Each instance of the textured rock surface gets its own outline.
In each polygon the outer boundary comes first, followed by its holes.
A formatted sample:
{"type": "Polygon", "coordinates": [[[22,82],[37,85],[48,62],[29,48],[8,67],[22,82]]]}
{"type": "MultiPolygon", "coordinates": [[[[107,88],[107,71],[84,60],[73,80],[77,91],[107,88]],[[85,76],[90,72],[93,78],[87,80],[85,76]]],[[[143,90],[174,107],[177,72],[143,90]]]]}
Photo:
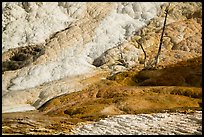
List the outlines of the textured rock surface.
{"type": "MultiPolygon", "coordinates": [[[[68,16],[62,11],[58,5],[58,3],[50,3],[36,2],[38,3],[30,2],[19,2],[14,3],[6,2],[2,8],[3,12],[2,23],[3,36],[3,40],[2,51],[4,52],[11,48],[26,46],[32,44],[38,44],[44,42],[45,42],[46,37],[47,38],[52,34],[67,27],[75,18],[73,17],[68,16]]],[[[76,7],[73,4],[72,7],[76,7]]]]}
{"type": "Polygon", "coordinates": [[[177,113],[126,115],[111,118],[77,128],[73,134],[202,134],[201,112],[195,112],[194,109],[198,110],[202,109],[202,81],[201,77],[202,73],[202,3],[188,2],[171,3],[162,45],[161,55],[159,57],[159,66],[153,70],[142,70],[144,63],[144,55],[140,46],[143,46],[147,54],[147,59],[145,63],[151,65],[154,61],[160,40],[167,3],[152,2],[148,3],[129,2],[119,3],[56,2],[52,3],[42,2],[4,2],[2,6],[2,54],[2,108],[3,112],[2,125],[3,134],[70,134],[71,129],[82,122],[97,121],[105,117],[121,114],[131,114],[161,112],[167,109],[176,110],[177,113]],[[184,110],[185,115],[180,113],[180,109],[184,110]],[[18,111],[36,110],[25,112],[18,111]],[[110,125],[111,128],[104,128],[110,125]],[[138,122],[141,118],[143,122],[138,122]],[[134,125],[136,123],[141,126],[134,125]]]}
{"type": "MultiPolygon", "coordinates": [[[[162,69],[137,71],[134,69],[124,72],[118,73],[105,79],[99,81],[81,91],[71,93],[57,97],[47,102],[39,108],[39,111],[35,111],[20,113],[4,113],[2,121],[3,125],[3,133],[8,134],[14,134],[18,133],[23,134],[69,134],[73,128],[82,122],[85,124],[91,122],[116,115],[149,113],[164,112],[168,113],[175,112],[176,117],[189,127],[193,126],[187,122],[183,121],[183,115],[178,113],[193,113],[197,110],[202,110],[202,103],[201,61],[201,57],[190,60],[181,62],[162,69]],[[16,128],[13,128],[14,124],[16,128]]],[[[175,120],[171,123],[167,123],[167,125],[171,124],[175,124],[173,127],[168,129],[164,132],[162,132],[162,128],[158,129],[156,124],[166,126],[166,124],[158,121],[147,121],[155,125],[148,133],[145,127],[141,127],[137,133],[131,133],[132,130],[128,130],[125,133],[117,132],[117,134],[155,134],[160,131],[164,134],[184,134],[181,132],[174,132],[174,128],[177,131],[178,125],[175,120]],[[157,130],[154,133],[152,130],[157,130]]],[[[94,133],[87,131],[86,134],[101,134],[101,130],[106,130],[106,127],[96,126],[94,133]]],[[[98,76],[97,76],[85,81],[84,85],[86,82],[90,83],[97,80],[98,76]]],[[[198,134],[200,134],[200,124],[196,124],[193,129],[199,128],[198,134]]],[[[117,126],[112,129],[120,131],[121,126],[117,126]]],[[[79,128],[83,130],[77,134],[84,134],[84,128],[79,128]]],[[[196,134],[195,129],[194,131],[185,134],[196,134]]],[[[189,128],[183,127],[182,130],[185,131],[189,128]]],[[[197,117],[201,120],[201,114],[197,117]]],[[[193,120],[188,118],[190,122],[194,122],[193,120]]],[[[144,122],[149,119],[144,118],[144,122]]],[[[107,134],[112,132],[108,130],[107,134]]],[[[148,124],[144,123],[149,128],[148,124]]],[[[137,126],[132,128],[137,129],[137,126]]],[[[19,109],[16,106],[15,109],[19,109]]],[[[136,118],[135,122],[137,122],[136,118]]]]}
{"type": "Polygon", "coordinates": [[[109,118],[104,119],[93,123],[80,126],[74,129],[72,134],[77,135],[202,135],[202,111],[197,111],[197,112],[193,114],[171,113],[159,113],[131,115],[120,115],[109,118]]]}
{"type": "Polygon", "coordinates": [[[79,75],[94,75],[94,71],[97,71],[96,67],[92,64],[94,60],[107,50],[116,46],[118,42],[122,42],[125,38],[130,36],[135,31],[146,25],[148,21],[158,13],[160,8],[158,7],[163,3],[4,3],[3,10],[3,58],[3,62],[9,62],[13,55],[16,47],[19,47],[31,45],[43,45],[45,48],[45,53],[36,59],[35,62],[15,71],[6,71],[3,75],[3,79],[2,83],[3,87],[3,112],[5,107],[16,105],[28,104],[33,105],[36,107],[53,97],[65,93],[76,91],[82,88],[76,80],[79,75]],[[62,79],[68,79],[73,83],[65,86],[59,82],[61,81],[68,83],[70,82],[62,79]],[[14,102],[9,101],[13,98],[14,94],[16,96],[14,102]],[[131,15],[135,13],[137,17],[131,15]],[[15,11],[19,9],[19,13],[15,11]],[[26,92],[26,96],[22,95],[26,92]],[[17,92],[21,94],[16,95],[17,92]]]}
{"type": "Polygon", "coordinates": [[[2,128],[3,134],[7,134],[34,135],[62,135],[66,134],[66,135],[70,134],[81,135],[106,135],[110,134],[115,135],[126,135],[124,134],[131,135],[202,135],[202,111],[198,111],[194,112],[188,111],[190,112],[174,113],[156,113],[148,114],[126,115],[120,115],[104,119],[97,122],[85,122],[81,121],[81,123],[76,126],[73,125],[77,124],[73,121],[70,121],[70,118],[66,117],[53,116],[51,117],[45,115],[39,114],[37,116],[35,112],[28,113],[23,115],[21,113],[13,115],[8,115],[4,117],[3,122],[2,128]],[[76,127],[73,129],[71,128],[76,127]]]}

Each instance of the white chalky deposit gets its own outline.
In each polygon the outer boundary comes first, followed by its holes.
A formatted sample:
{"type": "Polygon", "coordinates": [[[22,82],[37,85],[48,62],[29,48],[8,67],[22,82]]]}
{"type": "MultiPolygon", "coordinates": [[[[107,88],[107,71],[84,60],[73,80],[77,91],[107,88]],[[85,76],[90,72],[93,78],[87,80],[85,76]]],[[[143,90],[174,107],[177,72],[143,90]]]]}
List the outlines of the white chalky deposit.
{"type": "MultiPolygon", "coordinates": [[[[43,44],[45,47],[45,54],[40,57],[37,61],[30,65],[15,71],[8,71],[4,73],[2,82],[3,88],[3,112],[10,112],[12,111],[6,108],[12,108],[16,105],[24,105],[28,104],[33,105],[38,101],[36,108],[41,104],[45,103],[45,101],[60,94],[78,90],[80,89],[74,80],[81,75],[92,75],[97,71],[96,67],[92,65],[93,61],[109,49],[118,46],[118,43],[122,43],[125,39],[133,35],[137,31],[146,25],[150,19],[157,16],[161,8],[160,7],[163,3],[156,2],[146,3],[139,3],[135,2],[131,3],[90,3],[80,2],[82,3],[56,2],[14,2],[16,3],[5,2],[2,7],[3,14],[2,15],[2,52],[4,53],[11,49],[18,47],[24,47],[30,45],[34,45],[43,44]],[[45,94],[46,92],[50,93],[49,83],[57,83],[57,80],[67,78],[74,81],[68,82],[69,86],[58,86],[51,90],[51,94],[45,94]],[[18,92],[31,92],[35,95],[29,96],[24,96],[24,94],[15,94],[18,92]],[[50,39],[49,38],[58,31],[59,33],[50,39]],[[39,97],[43,91],[44,96],[39,97]],[[67,26],[69,28],[71,23],[71,28],[66,30],[67,26]],[[10,99],[9,107],[7,103],[10,99]],[[22,97],[25,101],[20,100],[22,97]],[[42,91],[42,85],[44,86],[42,91]],[[33,98],[29,101],[32,96],[33,98]],[[61,89],[62,87],[66,89],[61,89]]],[[[137,54],[140,54],[139,49],[137,54]]],[[[132,59],[126,59],[130,61],[132,59]]]]}
{"type": "Polygon", "coordinates": [[[37,44],[45,42],[45,39],[49,38],[50,35],[67,27],[70,23],[74,21],[74,17],[68,16],[64,13],[62,11],[56,2],[51,2],[47,3],[43,2],[21,2],[23,3],[17,2],[14,3],[6,2],[2,8],[3,12],[2,21],[2,27],[3,31],[2,38],[2,52],[4,52],[8,50],[9,49],[17,47],[26,46],[30,44],[37,44]]]}
{"type": "Polygon", "coordinates": [[[120,115],[109,118],[92,123],[80,126],[76,128],[72,131],[72,134],[77,135],[202,135],[202,111],[198,111],[192,114],[172,113],[158,113],[148,114],[126,115],[120,115]]]}

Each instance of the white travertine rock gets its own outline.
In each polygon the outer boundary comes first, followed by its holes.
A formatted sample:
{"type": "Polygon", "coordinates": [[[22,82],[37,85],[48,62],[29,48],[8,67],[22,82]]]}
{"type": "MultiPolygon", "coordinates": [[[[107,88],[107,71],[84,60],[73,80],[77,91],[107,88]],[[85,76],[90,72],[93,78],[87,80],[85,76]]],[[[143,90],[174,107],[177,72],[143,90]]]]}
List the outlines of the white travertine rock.
{"type": "Polygon", "coordinates": [[[73,130],[71,134],[78,135],[202,135],[202,111],[196,111],[196,112],[192,114],[172,113],[158,113],[148,114],[126,115],[120,115],[104,119],[97,122],[90,123],[85,125],[79,126],[73,130]]]}
{"type": "Polygon", "coordinates": [[[99,66],[105,65],[104,64],[109,66],[109,67],[117,63],[121,64],[122,65],[127,67],[131,67],[135,65],[135,63],[137,63],[139,59],[138,59],[143,53],[141,49],[139,49],[127,42],[125,42],[123,43],[117,47],[112,48],[103,53],[102,55],[95,60],[94,65],[99,66]],[[123,61],[124,59],[124,63],[119,61],[122,58],[123,61]]]}
{"type": "Polygon", "coordinates": [[[19,2],[16,2],[12,3],[8,2],[4,4],[2,20],[3,33],[2,36],[2,52],[4,52],[8,50],[9,49],[23,46],[27,46],[33,44],[37,44],[45,42],[46,39],[52,34],[63,29],[68,27],[70,23],[74,21],[74,18],[63,13],[56,2],[42,2],[38,3],[34,2],[28,2],[27,8],[25,9],[23,5],[19,2]]]}
{"type": "Polygon", "coordinates": [[[22,112],[26,111],[35,110],[35,107],[28,104],[24,104],[22,105],[14,105],[16,106],[12,105],[8,105],[7,107],[7,105],[2,108],[2,111],[5,112],[9,113],[10,112],[22,112]]]}
{"type": "Polygon", "coordinates": [[[84,17],[86,14],[87,7],[85,2],[58,2],[58,5],[65,14],[72,17],[73,18],[79,19],[84,17]]]}
{"type": "MultiPolygon", "coordinates": [[[[76,77],[83,75],[87,75],[87,76],[96,74],[97,70],[92,64],[96,58],[100,57],[105,51],[116,47],[141,28],[145,26],[151,18],[156,17],[163,3],[139,3],[135,2],[131,3],[87,3],[83,2],[77,3],[61,2],[63,3],[31,2],[19,3],[21,2],[11,3],[3,3],[2,30],[3,30],[2,37],[2,52],[6,54],[8,50],[18,47],[24,47],[30,45],[34,45],[43,44],[45,47],[45,54],[41,56],[33,63],[21,69],[13,71],[8,71],[4,73],[2,82],[3,86],[3,111],[12,112],[4,107],[12,108],[16,105],[24,105],[29,104],[32,106],[39,107],[48,100],[56,96],[74,91],[80,90],[83,85],[79,86],[76,82],[80,83],[79,78],[75,82],[76,77]],[[64,85],[68,84],[68,86],[63,86],[57,83],[61,80],[65,80],[69,79],[69,81],[64,81],[64,85]],[[26,94],[22,93],[30,92],[36,95],[26,94]],[[49,83],[53,84],[57,87],[51,86],[49,83]],[[19,92],[20,94],[15,94],[19,92]]],[[[124,56],[126,60],[133,64],[137,59],[137,55],[141,54],[141,49],[139,50],[133,47],[134,51],[129,50],[129,51],[124,50],[124,56]],[[127,56],[129,54],[133,57],[127,56]]],[[[7,54],[11,56],[13,54],[7,54]]]]}
{"type": "Polygon", "coordinates": [[[144,3],[136,2],[130,3],[126,2],[128,3],[118,3],[117,8],[108,16],[104,19],[96,30],[96,33],[93,39],[93,42],[89,43],[91,44],[91,50],[88,56],[95,59],[98,57],[107,50],[114,47],[119,46],[116,44],[120,42],[122,43],[126,38],[131,36],[137,31],[146,25],[149,20],[156,16],[159,11],[159,6],[163,3],[144,3]],[[125,10],[130,9],[133,13],[134,15],[138,13],[139,17],[135,19],[136,18],[132,17],[130,13],[124,13],[120,10],[125,10]],[[142,14],[147,12],[151,13],[151,17],[147,19],[143,18],[142,14]],[[138,8],[136,7],[141,7],[137,9],[139,10],[132,10],[138,8]]]}

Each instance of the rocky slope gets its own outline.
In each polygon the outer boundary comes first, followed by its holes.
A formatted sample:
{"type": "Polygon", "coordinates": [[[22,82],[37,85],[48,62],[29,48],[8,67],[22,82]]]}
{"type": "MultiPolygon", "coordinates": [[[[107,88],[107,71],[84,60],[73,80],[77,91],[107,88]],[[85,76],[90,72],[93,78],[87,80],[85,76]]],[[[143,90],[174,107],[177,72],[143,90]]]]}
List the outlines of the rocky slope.
{"type": "MultiPolygon", "coordinates": [[[[2,121],[4,134],[106,134],[105,131],[109,134],[179,134],[201,134],[202,118],[202,91],[201,86],[202,86],[200,70],[201,66],[201,58],[181,62],[173,66],[169,66],[164,69],[154,70],[145,70],[137,72],[135,69],[130,70],[126,72],[119,73],[106,79],[99,81],[85,89],[84,90],[57,97],[49,101],[39,108],[39,111],[8,113],[4,113],[2,121]],[[142,117],[144,127],[136,127],[127,122],[130,120],[141,123],[141,117],[143,113],[147,114],[142,117]],[[118,116],[117,118],[122,120],[123,122],[114,119],[115,115],[126,115],[128,114],[135,114],[124,120],[122,119],[129,116],[118,116]],[[106,126],[110,124],[113,128],[105,128],[103,122],[96,122],[105,118],[109,118],[104,121],[106,126]],[[81,124],[85,124],[96,121],[95,124],[80,126],[81,124]],[[171,128],[163,129],[164,127],[170,125],[171,128]],[[161,115],[162,115],[162,119],[156,119],[161,115]],[[190,74],[186,74],[186,71],[191,72],[190,74]],[[189,82],[189,80],[194,80],[194,82],[189,82]],[[178,126],[182,123],[183,127],[178,126]],[[138,132],[131,132],[135,130],[138,132]],[[187,128],[193,128],[190,130],[187,128]],[[194,110],[199,110],[198,112],[194,110]]],[[[94,78],[90,80],[95,80],[94,78]]]]}
{"type": "MultiPolygon", "coordinates": [[[[71,129],[82,122],[97,121],[103,118],[114,115],[127,114],[135,114],[135,116],[126,116],[139,121],[135,117],[140,117],[139,113],[148,113],[169,111],[177,112],[175,115],[181,122],[186,124],[185,130],[193,126],[184,121],[184,116],[178,113],[187,110],[193,110],[191,116],[185,116],[191,122],[198,121],[190,117],[195,117],[199,121],[201,118],[200,112],[193,113],[196,110],[201,110],[202,105],[202,83],[201,79],[202,69],[202,4],[194,2],[171,3],[164,35],[161,54],[159,57],[159,66],[154,70],[142,70],[144,65],[144,55],[140,45],[144,46],[147,56],[145,63],[151,65],[157,52],[164,20],[164,11],[169,3],[139,3],[135,2],[119,3],[88,3],[82,2],[77,3],[61,2],[57,3],[35,2],[19,2],[13,3],[5,2],[2,7],[3,14],[2,21],[2,43],[2,104],[3,116],[2,120],[4,134],[70,134],[71,129]],[[17,112],[19,111],[29,111],[27,112],[17,112]]],[[[140,133],[138,127],[138,132],[134,133],[128,129],[128,133],[116,132],[114,128],[106,131],[113,135],[113,131],[118,134],[156,134],[162,130],[156,127],[147,132],[142,132],[147,129],[142,128],[140,133]]],[[[105,129],[100,128],[93,132],[88,132],[86,125],[83,133],[84,127],[80,128],[73,134],[101,134],[105,129]]],[[[173,128],[160,133],[163,134],[183,134],[179,131],[176,123],[173,128]]],[[[195,126],[195,130],[192,130],[185,134],[200,134],[200,127],[203,124],[199,123],[195,126]]],[[[114,118],[107,123],[114,123],[114,118]]],[[[173,117],[170,113],[167,117],[173,117]]],[[[166,123],[161,123],[164,127],[166,123]]],[[[155,122],[150,120],[149,123],[155,122]]],[[[123,119],[122,115],[119,119],[123,119]]],[[[129,124],[128,128],[132,128],[129,124]]]]}
{"type": "Polygon", "coordinates": [[[137,30],[146,25],[149,20],[155,16],[159,11],[159,6],[163,3],[45,3],[25,3],[11,3],[8,2],[3,4],[3,44],[3,55],[2,59],[3,63],[3,70],[7,70],[9,71],[4,71],[2,83],[3,87],[3,112],[15,111],[11,109],[21,106],[23,107],[18,111],[23,111],[26,107],[28,110],[37,108],[53,97],[66,93],[76,91],[85,87],[78,82],[82,79],[81,78],[96,74],[98,70],[93,64],[92,66],[93,61],[104,52],[109,49],[116,46],[118,42],[122,42],[125,38],[130,36],[132,32],[137,30]],[[37,44],[38,49],[34,52],[35,48],[29,48],[29,46],[36,47],[37,44]],[[9,101],[12,100],[15,95],[15,101],[9,101]],[[69,82],[74,83],[68,85],[69,82]],[[68,20],[72,18],[73,21],[68,20]],[[44,51],[40,53],[37,51],[44,51]],[[22,58],[18,56],[23,56],[22,58]]]}

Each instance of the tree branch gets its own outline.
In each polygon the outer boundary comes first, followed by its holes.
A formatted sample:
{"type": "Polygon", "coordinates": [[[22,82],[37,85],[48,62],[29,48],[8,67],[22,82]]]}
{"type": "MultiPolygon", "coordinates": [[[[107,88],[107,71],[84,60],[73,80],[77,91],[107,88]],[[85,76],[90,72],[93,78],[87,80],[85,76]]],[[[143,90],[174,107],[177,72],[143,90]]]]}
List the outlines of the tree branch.
{"type": "Polygon", "coordinates": [[[155,68],[157,66],[159,58],[159,56],[161,52],[161,47],[162,45],[164,32],[166,24],[167,16],[169,11],[170,3],[169,4],[165,11],[166,13],[163,27],[162,34],[161,33],[160,43],[157,55],[155,58],[156,62],[155,63],[155,68]]]}

